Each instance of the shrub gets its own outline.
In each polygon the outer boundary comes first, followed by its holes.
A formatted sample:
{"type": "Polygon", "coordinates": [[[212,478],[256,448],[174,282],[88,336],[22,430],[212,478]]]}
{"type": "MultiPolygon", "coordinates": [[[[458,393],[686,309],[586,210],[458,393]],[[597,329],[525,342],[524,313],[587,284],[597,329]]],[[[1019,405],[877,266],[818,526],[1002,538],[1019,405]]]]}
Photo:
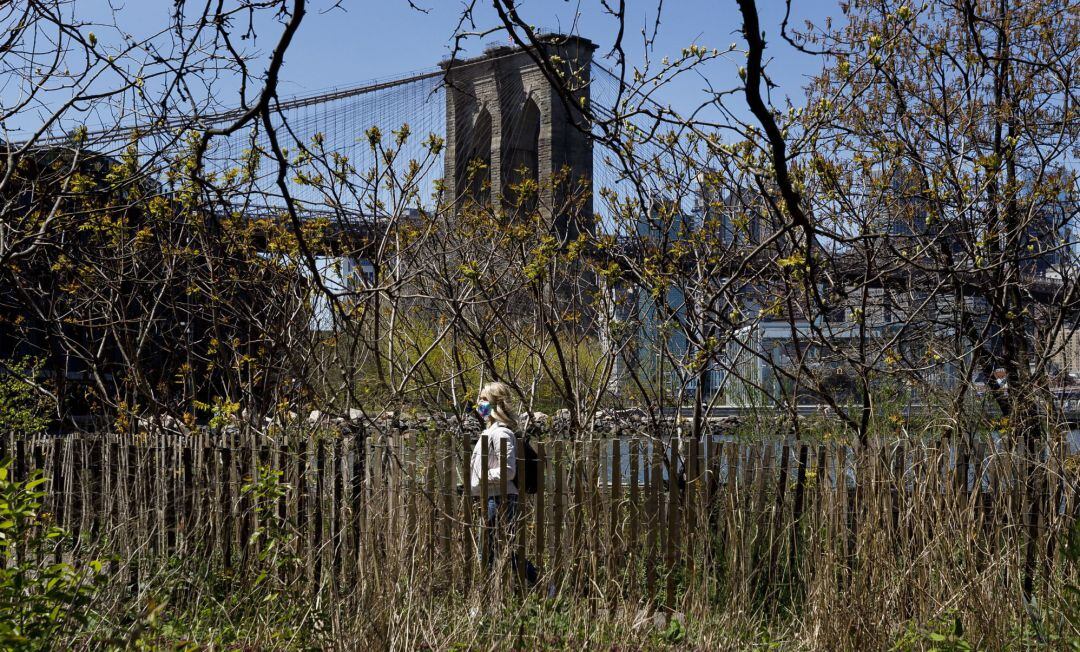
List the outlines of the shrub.
{"type": "Polygon", "coordinates": [[[67,533],[49,522],[49,516],[41,511],[43,492],[36,489],[47,480],[37,471],[26,481],[16,481],[10,478],[10,461],[0,465],[0,559],[0,645],[2,649],[29,650],[50,648],[56,636],[85,627],[89,621],[89,605],[95,591],[104,580],[102,564],[95,560],[78,567],[65,563],[47,564],[42,556],[69,539],[67,533]]]}

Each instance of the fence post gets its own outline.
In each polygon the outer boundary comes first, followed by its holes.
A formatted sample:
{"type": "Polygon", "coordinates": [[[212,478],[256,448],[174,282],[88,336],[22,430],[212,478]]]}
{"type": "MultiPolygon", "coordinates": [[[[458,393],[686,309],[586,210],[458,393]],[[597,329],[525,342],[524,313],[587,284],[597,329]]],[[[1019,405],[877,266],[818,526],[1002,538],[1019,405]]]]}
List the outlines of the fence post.
{"type": "MultiPolygon", "coordinates": [[[[737,534],[734,509],[741,499],[740,492],[741,488],[740,475],[742,471],[740,463],[741,452],[734,442],[725,442],[719,452],[723,456],[724,480],[722,487],[723,494],[717,496],[717,508],[723,511],[717,516],[722,532],[719,542],[723,549],[724,564],[717,564],[717,582],[726,581],[730,587],[732,578],[736,577],[737,563],[736,548],[737,534]],[[726,578],[720,575],[724,570],[726,578]]],[[[721,486],[718,481],[717,492],[721,492],[721,486]]]]}
{"type": "Polygon", "coordinates": [[[325,531],[324,504],[325,500],[326,450],[325,441],[321,438],[316,442],[315,451],[315,487],[313,503],[314,519],[312,530],[314,538],[313,560],[314,568],[314,587],[316,592],[320,592],[323,586],[324,572],[324,558],[327,553],[328,538],[325,531]]]}
{"type": "MultiPolygon", "coordinates": [[[[516,517],[517,522],[513,528],[513,534],[516,552],[515,559],[515,565],[517,576],[518,586],[523,591],[527,589],[526,560],[528,525],[524,517],[525,513],[522,506],[524,495],[518,496],[519,512],[516,517]]],[[[518,454],[516,465],[515,485],[521,495],[522,494],[520,478],[521,474],[520,460],[523,458],[518,454]]],[[[523,450],[520,446],[516,446],[514,450],[519,451],[523,450]]]]}
{"type": "Polygon", "coordinates": [[[643,559],[646,573],[645,582],[648,603],[651,610],[657,593],[656,584],[656,567],[657,545],[659,526],[659,495],[661,462],[659,457],[660,453],[655,444],[655,439],[647,440],[649,452],[648,474],[645,480],[646,501],[645,516],[646,539],[643,559]]]}
{"type": "Polygon", "coordinates": [[[331,509],[328,521],[330,550],[329,559],[330,568],[329,577],[333,596],[339,596],[343,569],[342,559],[346,536],[343,532],[342,523],[345,465],[342,443],[340,437],[335,436],[329,448],[329,466],[332,476],[332,481],[329,498],[331,509]]]}
{"type": "Polygon", "coordinates": [[[535,531],[535,558],[534,565],[539,575],[544,567],[545,538],[545,511],[546,507],[545,500],[547,465],[546,452],[543,442],[537,442],[535,449],[537,456],[537,488],[534,505],[535,531]]]}
{"type": "Polygon", "coordinates": [[[638,548],[639,510],[639,484],[641,469],[640,470],[639,442],[636,438],[629,441],[629,476],[628,505],[629,533],[625,542],[626,558],[628,562],[628,590],[631,596],[637,588],[637,578],[638,564],[640,556],[638,548]]]}
{"type": "Polygon", "coordinates": [[[238,469],[238,480],[237,484],[239,511],[238,516],[239,526],[240,569],[247,569],[250,554],[249,543],[255,527],[252,523],[254,516],[254,501],[251,493],[242,491],[245,484],[254,484],[257,479],[257,466],[251,463],[254,446],[253,440],[247,448],[238,434],[233,439],[234,444],[237,448],[236,453],[238,469]]]}
{"type": "MultiPolygon", "coordinates": [[[[463,487],[461,499],[464,530],[462,539],[463,569],[463,584],[465,592],[469,591],[473,572],[473,562],[478,550],[475,544],[475,537],[472,515],[473,511],[471,489],[471,458],[472,444],[471,439],[467,431],[462,431],[463,445],[462,450],[463,456],[461,470],[461,479],[463,487]]],[[[482,488],[487,486],[482,484],[482,488]]]]}
{"type": "Polygon", "coordinates": [[[793,521],[789,555],[789,562],[787,572],[788,576],[794,579],[800,577],[796,571],[802,539],[802,521],[804,510],[804,501],[808,459],[808,448],[806,444],[799,444],[798,462],[793,510],[793,521]]]}
{"type": "MultiPolygon", "coordinates": [[[[56,437],[53,441],[52,459],[53,463],[53,476],[50,482],[54,516],[54,522],[61,527],[65,527],[65,504],[70,493],[67,489],[66,482],[70,474],[66,473],[65,465],[66,461],[63,450],[67,440],[56,437]]],[[[60,563],[63,558],[63,547],[58,541],[54,546],[53,554],[55,563],[60,563]]]]}
{"type": "Polygon", "coordinates": [[[348,462],[350,470],[349,494],[347,511],[352,549],[347,563],[349,581],[358,584],[364,580],[365,565],[367,561],[365,553],[368,536],[368,509],[370,461],[366,430],[359,432],[352,430],[346,444],[350,454],[348,462]]]}
{"type": "Polygon", "coordinates": [[[442,561],[447,567],[448,583],[452,586],[454,577],[451,532],[451,522],[453,513],[453,500],[452,496],[453,486],[452,480],[454,471],[453,462],[454,439],[449,437],[442,443],[445,447],[441,460],[442,484],[442,501],[441,534],[443,554],[442,561]]]}
{"type": "Polygon", "coordinates": [[[581,557],[583,552],[587,548],[584,533],[586,515],[584,495],[584,486],[587,481],[587,466],[585,458],[585,445],[577,442],[571,442],[572,455],[571,460],[570,479],[573,484],[573,500],[572,507],[573,519],[568,563],[574,582],[575,591],[581,592],[586,585],[581,557]]]}
{"type": "MultiPolygon", "coordinates": [[[[585,449],[586,458],[585,469],[585,487],[589,492],[590,501],[589,515],[592,519],[592,526],[588,528],[593,544],[585,546],[591,549],[589,568],[594,585],[604,592],[603,586],[599,584],[600,571],[606,567],[605,554],[609,546],[604,543],[604,532],[607,528],[604,516],[604,443],[599,439],[595,439],[585,449]]],[[[589,602],[595,609],[595,599],[589,602]]]]}
{"type": "Polygon", "coordinates": [[[153,464],[149,465],[152,470],[152,475],[149,486],[154,507],[151,513],[155,523],[156,536],[155,540],[157,547],[155,552],[162,555],[168,548],[168,531],[166,518],[169,504],[172,494],[170,483],[171,479],[171,466],[168,461],[167,451],[169,451],[167,438],[162,437],[152,442],[151,448],[153,452],[153,464]]]}
{"type": "Polygon", "coordinates": [[[685,514],[683,521],[685,525],[685,533],[683,546],[685,557],[687,584],[688,591],[692,583],[692,578],[697,577],[696,557],[699,545],[699,540],[697,504],[700,486],[700,440],[694,435],[687,444],[687,457],[685,466],[686,490],[683,499],[685,514]]]}
{"type": "Polygon", "coordinates": [[[302,562],[306,578],[310,578],[312,571],[310,567],[309,542],[310,529],[308,520],[307,455],[307,448],[310,442],[306,438],[302,439],[297,437],[293,439],[295,446],[295,457],[291,465],[295,471],[295,514],[294,527],[296,532],[297,558],[302,562]]]}
{"type": "Polygon", "coordinates": [[[680,517],[681,513],[680,480],[678,472],[679,454],[673,438],[669,442],[668,490],[667,535],[665,553],[666,590],[665,597],[665,607],[669,610],[675,610],[675,568],[678,558],[680,517]]]}
{"type": "Polygon", "coordinates": [[[100,534],[102,514],[104,507],[105,484],[108,476],[108,470],[105,466],[104,457],[104,441],[99,437],[91,441],[89,447],[89,455],[82,455],[79,476],[83,480],[79,483],[83,488],[82,502],[84,519],[84,529],[89,528],[91,541],[96,542],[100,534]],[[93,473],[89,472],[89,468],[95,469],[93,473]]]}
{"type": "Polygon", "coordinates": [[[482,568],[486,571],[490,571],[491,560],[489,555],[491,534],[489,530],[488,508],[489,488],[488,472],[490,455],[489,449],[490,441],[487,435],[481,434],[480,439],[480,460],[478,477],[480,486],[480,552],[482,568]]]}
{"type": "Polygon", "coordinates": [[[429,430],[425,434],[427,460],[426,461],[426,492],[429,500],[421,501],[428,513],[427,521],[427,538],[428,544],[427,557],[429,569],[434,573],[437,556],[436,551],[439,547],[440,539],[437,524],[438,512],[441,506],[438,499],[440,491],[436,476],[436,457],[435,434],[429,430]]]}
{"type": "Polygon", "coordinates": [[[493,560],[497,568],[503,565],[504,560],[512,560],[512,552],[514,548],[514,542],[512,538],[513,527],[508,516],[508,488],[509,480],[507,476],[508,472],[508,443],[506,438],[499,437],[499,494],[497,511],[492,534],[494,547],[497,552],[499,559],[493,560]]]}
{"type": "Polygon", "coordinates": [[[556,579],[561,589],[564,572],[563,565],[565,560],[563,534],[563,526],[565,511],[565,479],[564,468],[565,442],[557,441],[552,443],[554,455],[554,462],[552,466],[552,470],[555,489],[552,518],[553,533],[552,540],[552,568],[558,576],[556,579]]]}
{"type": "Polygon", "coordinates": [[[225,437],[220,437],[218,446],[220,450],[221,462],[218,481],[221,486],[221,499],[220,508],[223,513],[222,538],[224,564],[227,569],[231,569],[233,565],[233,548],[235,523],[233,506],[234,500],[232,481],[232,472],[234,461],[229,439],[225,437]]]}
{"type": "Polygon", "coordinates": [[[173,435],[163,439],[163,458],[165,465],[162,473],[164,497],[164,511],[162,515],[163,527],[165,535],[164,545],[167,555],[175,554],[177,542],[177,530],[176,526],[183,493],[183,489],[179,485],[178,473],[180,468],[179,459],[179,439],[173,435]]]}
{"type": "MultiPolygon", "coordinates": [[[[419,484],[416,472],[417,453],[416,432],[400,430],[400,436],[399,476],[400,480],[399,486],[402,498],[401,503],[404,514],[404,526],[403,537],[415,538],[419,541],[419,524],[416,504],[419,484]]],[[[407,546],[410,553],[410,564],[415,562],[415,550],[414,546],[407,546]]]]}
{"type": "Polygon", "coordinates": [[[376,549],[377,536],[376,531],[376,520],[377,516],[374,495],[377,469],[379,465],[371,436],[365,436],[363,441],[364,453],[364,475],[363,490],[361,498],[364,519],[358,559],[358,574],[371,572],[377,568],[379,563],[376,549]]]}
{"type": "Polygon", "coordinates": [[[609,579],[611,587],[612,600],[614,600],[619,590],[618,576],[622,574],[622,534],[621,530],[622,490],[622,456],[620,440],[617,436],[611,440],[610,489],[611,502],[609,532],[609,579]]]}
{"type": "Polygon", "coordinates": [[[698,574],[700,578],[700,595],[703,600],[708,598],[711,579],[710,572],[717,529],[713,509],[713,504],[717,473],[717,450],[710,432],[706,428],[699,446],[698,461],[698,483],[696,517],[699,525],[697,534],[700,553],[698,561],[699,565],[698,574]]]}
{"type": "Polygon", "coordinates": [[[124,467],[122,475],[125,488],[124,493],[124,500],[123,521],[125,525],[125,546],[129,567],[129,591],[132,596],[137,596],[139,591],[139,551],[136,543],[141,525],[141,518],[138,509],[138,489],[139,485],[137,448],[129,440],[128,444],[122,447],[126,454],[123,459],[124,467]],[[129,531],[134,521],[135,533],[129,531]]]}
{"type": "MultiPolygon", "coordinates": [[[[768,532],[769,544],[769,564],[766,577],[766,586],[769,593],[774,595],[777,588],[774,584],[777,577],[777,566],[781,544],[784,540],[783,531],[783,520],[786,513],[784,505],[786,499],[791,449],[785,442],[781,447],[781,454],[779,476],[777,483],[773,517],[770,521],[770,528],[768,532]]],[[[773,448],[768,445],[770,454],[773,448]]]]}
{"type": "MultiPolygon", "coordinates": [[[[119,444],[109,441],[108,446],[108,455],[106,477],[108,486],[104,499],[106,506],[102,525],[109,528],[105,535],[111,538],[117,534],[116,527],[118,509],[120,468],[119,453],[119,444]]],[[[114,556],[110,561],[110,575],[116,577],[119,571],[119,562],[114,556]]]]}
{"type": "MultiPolygon", "coordinates": [[[[763,445],[754,447],[755,457],[760,461],[761,467],[755,470],[752,463],[750,466],[755,475],[754,511],[752,517],[748,519],[754,522],[752,545],[762,546],[764,550],[762,556],[764,563],[768,563],[771,550],[771,526],[772,520],[767,512],[767,498],[768,486],[772,479],[772,470],[773,448],[771,442],[763,445]]],[[[752,569],[754,576],[759,577],[768,571],[759,567],[762,563],[759,559],[758,567],[752,569]]]]}
{"type": "Polygon", "coordinates": [[[838,458],[838,476],[840,480],[840,487],[843,497],[843,507],[845,516],[847,537],[846,566],[846,582],[850,583],[854,571],[853,567],[856,557],[857,543],[859,483],[861,479],[856,475],[853,487],[847,487],[847,449],[841,445],[838,458]]]}

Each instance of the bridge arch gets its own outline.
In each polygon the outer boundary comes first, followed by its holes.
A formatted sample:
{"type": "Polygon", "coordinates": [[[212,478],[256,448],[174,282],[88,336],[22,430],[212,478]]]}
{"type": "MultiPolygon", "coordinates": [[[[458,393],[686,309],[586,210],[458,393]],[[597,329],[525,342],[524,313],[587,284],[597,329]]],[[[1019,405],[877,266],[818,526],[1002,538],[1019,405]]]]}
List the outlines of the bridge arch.
{"type": "Polygon", "coordinates": [[[464,164],[456,168],[455,186],[457,197],[463,201],[483,205],[490,203],[491,199],[492,176],[491,171],[493,142],[492,117],[490,111],[482,105],[473,118],[464,138],[460,139],[459,146],[463,151],[461,159],[464,164]]]}
{"type": "Polygon", "coordinates": [[[504,120],[503,124],[501,174],[503,180],[504,194],[503,199],[507,209],[520,208],[525,211],[535,210],[540,178],[540,162],[539,158],[542,121],[541,110],[530,93],[517,110],[514,120],[504,120]]]}

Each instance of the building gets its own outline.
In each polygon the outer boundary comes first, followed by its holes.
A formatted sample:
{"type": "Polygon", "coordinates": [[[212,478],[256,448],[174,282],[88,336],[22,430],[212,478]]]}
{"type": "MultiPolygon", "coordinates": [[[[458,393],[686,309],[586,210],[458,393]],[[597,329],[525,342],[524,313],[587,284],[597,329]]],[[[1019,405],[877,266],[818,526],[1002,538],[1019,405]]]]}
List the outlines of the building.
{"type": "Polygon", "coordinates": [[[1080,379],[1080,324],[1074,323],[1066,323],[1054,339],[1050,352],[1051,365],[1054,372],[1080,379]]]}

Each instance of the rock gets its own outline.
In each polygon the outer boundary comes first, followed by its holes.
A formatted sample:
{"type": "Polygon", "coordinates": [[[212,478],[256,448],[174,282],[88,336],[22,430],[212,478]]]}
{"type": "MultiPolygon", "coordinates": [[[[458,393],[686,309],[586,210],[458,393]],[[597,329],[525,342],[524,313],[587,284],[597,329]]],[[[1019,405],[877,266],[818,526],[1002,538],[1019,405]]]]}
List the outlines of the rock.
{"type": "MultiPolygon", "coordinates": [[[[453,412],[412,410],[405,411],[387,410],[368,414],[358,408],[350,408],[342,415],[333,416],[320,409],[313,409],[299,422],[305,425],[334,429],[344,434],[363,436],[371,429],[390,435],[411,436],[413,432],[437,432],[459,437],[467,434],[473,436],[484,427],[472,414],[460,415],[453,412]]],[[[598,412],[587,422],[580,425],[582,431],[573,433],[575,439],[652,436],[666,437],[679,431],[680,425],[685,438],[687,424],[670,417],[661,417],[655,425],[644,410],[607,408],[598,412]]],[[[521,435],[528,434],[542,439],[566,437],[569,433],[571,411],[567,409],[560,409],[550,413],[539,411],[521,413],[521,435]]],[[[225,428],[249,424],[257,428],[268,426],[290,428],[300,417],[292,410],[279,412],[272,418],[256,417],[244,409],[231,418],[225,428]]],[[[154,417],[140,416],[137,423],[140,432],[172,434],[190,433],[191,429],[175,417],[162,415],[154,417]]],[[[742,423],[736,416],[711,416],[704,425],[706,433],[713,435],[728,435],[742,423]]],[[[204,426],[196,431],[210,431],[204,426]]]]}
{"type": "Polygon", "coordinates": [[[633,618],[631,628],[635,632],[640,631],[653,623],[653,614],[647,609],[638,609],[633,612],[633,618]]]}
{"type": "Polygon", "coordinates": [[[135,422],[135,426],[138,432],[158,435],[162,434],[173,435],[178,434],[185,435],[191,432],[188,428],[187,424],[172,416],[168,415],[162,415],[157,417],[136,417],[135,422]]]}
{"type": "Polygon", "coordinates": [[[186,424],[181,420],[170,415],[164,415],[161,419],[161,427],[168,432],[183,434],[190,434],[190,430],[186,424]]]}

